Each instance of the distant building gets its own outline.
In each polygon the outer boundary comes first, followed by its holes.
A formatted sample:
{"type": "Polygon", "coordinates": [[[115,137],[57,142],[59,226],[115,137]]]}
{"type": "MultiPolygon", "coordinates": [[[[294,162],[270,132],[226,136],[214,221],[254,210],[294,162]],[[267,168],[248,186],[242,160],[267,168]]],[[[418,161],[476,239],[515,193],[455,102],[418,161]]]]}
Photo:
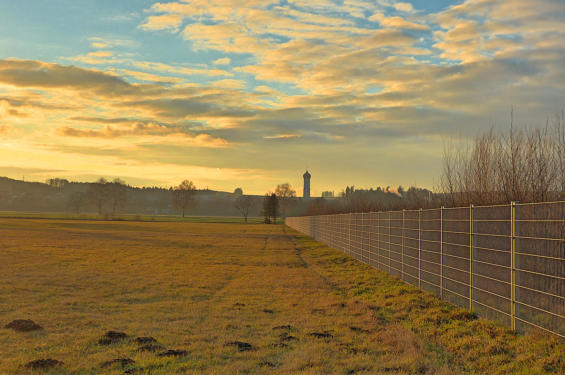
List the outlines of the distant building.
{"type": "Polygon", "coordinates": [[[307,171],[306,171],[303,176],[304,180],[303,191],[303,199],[309,199],[310,197],[310,182],[311,176],[309,172],[307,171]]]}
{"type": "Polygon", "coordinates": [[[334,198],[334,192],[332,191],[326,191],[322,192],[322,198],[326,199],[330,199],[334,198]]]}

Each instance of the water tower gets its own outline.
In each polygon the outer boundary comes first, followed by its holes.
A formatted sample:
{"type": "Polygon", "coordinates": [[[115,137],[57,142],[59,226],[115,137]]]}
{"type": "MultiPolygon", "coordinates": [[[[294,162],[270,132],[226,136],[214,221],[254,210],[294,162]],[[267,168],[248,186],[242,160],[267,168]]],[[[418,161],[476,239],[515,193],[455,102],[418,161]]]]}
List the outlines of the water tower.
{"type": "Polygon", "coordinates": [[[304,180],[303,191],[303,199],[309,199],[310,197],[310,182],[311,176],[309,172],[307,170],[303,175],[304,180]]]}

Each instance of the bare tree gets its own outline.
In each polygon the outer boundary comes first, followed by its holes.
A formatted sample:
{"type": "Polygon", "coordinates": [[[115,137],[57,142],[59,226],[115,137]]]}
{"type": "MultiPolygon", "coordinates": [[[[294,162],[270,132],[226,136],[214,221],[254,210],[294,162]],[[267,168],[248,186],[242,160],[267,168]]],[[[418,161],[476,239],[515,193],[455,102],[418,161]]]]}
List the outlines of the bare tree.
{"type": "Polygon", "coordinates": [[[515,129],[512,122],[509,133],[498,133],[491,130],[474,138],[471,142],[456,148],[446,148],[443,160],[444,165],[441,180],[441,188],[446,204],[453,205],[484,204],[505,204],[513,201],[526,202],[538,202],[558,199],[565,189],[565,125],[563,125],[563,114],[556,118],[556,125],[551,127],[548,120],[544,127],[515,129]]]}
{"type": "Polygon", "coordinates": [[[234,205],[237,210],[239,211],[244,218],[244,222],[247,223],[248,219],[249,210],[252,208],[254,201],[253,203],[252,197],[240,195],[236,200],[234,205]]]}
{"type": "Polygon", "coordinates": [[[188,180],[184,180],[183,182],[174,188],[173,193],[173,205],[176,209],[182,213],[182,217],[184,217],[186,209],[190,207],[194,204],[194,199],[196,191],[196,188],[192,181],[188,180]]]}
{"type": "Polygon", "coordinates": [[[286,216],[286,212],[288,208],[292,201],[292,199],[296,197],[296,192],[289,183],[284,183],[277,186],[275,190],[275,194],[278,199],[280,206],[282,217],[285,218],[286,216]]]}

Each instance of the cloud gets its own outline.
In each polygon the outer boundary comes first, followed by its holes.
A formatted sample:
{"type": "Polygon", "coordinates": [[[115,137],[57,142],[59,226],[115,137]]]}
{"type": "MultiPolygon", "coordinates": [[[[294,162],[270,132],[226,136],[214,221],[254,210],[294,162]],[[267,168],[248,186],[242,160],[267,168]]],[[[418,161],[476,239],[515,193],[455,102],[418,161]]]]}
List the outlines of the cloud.
{"type": "Polygon", "coordinates": [[[231,59],[227,57],[223,57],[225,58],[220,58],[214,61],[214,64],[217,65],[229,65],[231,63],[231,59]]]}
{"type": "Polygon", "coordinates": [[[101,138],[114,139],[124,137],[144,137],[148,136],[161,137],[175,137],[184,142],[200,147],[226,147],[230,144],[225,139],[214,137],[204,133],[194,134],[181,128],[152,123],[136,123],[134,124],[120,127],[106,126],[100,129],[88,129],[65,126],[57,129],[57,134],[62,136],[80,138],[101,138]]]}
{"type": "Polygon", "coordinates": [[[414,10],[412,4],[403,2],[398,2],[394,4],[394,8],[399,11],[406,12],[411,12],[414,10]]]}
{"type": "Polygon", "coordinates": [[[177,31],[181,25],[184,17],[178,14],[165,14],[163,15],[149,16],[146,21],[146,22],[141,25],[140,24],[140,28],[146,30],[151,30],[153,31],[158,30],[177,31]]]}
{"type": "Polygon", "coordinates": [[[65,66],[37,61],[27,60],[21,60],[5,59],[0,61],[0,83],[8,84],[16,87],[29,88],[34,88],[69,89],[78,91],[91,90],[98,95],[105,96],[126,95],[135,92],[136,88],[122,79],[114,75],[99,71],[80,68],[73,66],[65,66]]]}
{"type": "Polygon", "coordinates": [[[97,52],[92,52],[88,53],[88,56],[99,57],[110,57],[114,54],[110,51],[95,51],[97,52]]]}
{"type": "Polygon", "coordinates": [[[162,63],[158,62],[138,61],[133,61],[131,64],[135,67],[152,71],[164,73],[168,73],[184,75],[188,75],[223,76],[233,76],[233,74],[228,71],[220,69],[210,69],[206,67],[198,67],[180,66],[162,63]]]}
{"type": "Polygon", "coordinates": [[[374,21],[379,23],[382,27],[392,28],[412,30],[419,30],[424,31],[429,30],[429,26],[414,22],[409,21],[404,18],[397,16],[391,17],[387,17],[381,13],[377,13],[369,18],[370,21],[374,21]]]}
{"type": "Polygon", "coordinates": [[[265,136],[264,135],[264,139],[269,140],[284,140],[299,139],[303,137],[299,134],[275,134],[277,135],[265,136]]]}

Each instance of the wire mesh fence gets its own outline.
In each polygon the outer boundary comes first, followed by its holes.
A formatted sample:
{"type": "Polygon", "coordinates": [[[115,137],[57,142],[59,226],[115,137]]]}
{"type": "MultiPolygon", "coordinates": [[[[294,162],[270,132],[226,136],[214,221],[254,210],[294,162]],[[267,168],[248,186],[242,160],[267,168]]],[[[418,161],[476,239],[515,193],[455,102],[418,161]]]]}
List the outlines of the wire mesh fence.
{"type": "Polygon", "coordinates": [[[294,217],[286,218],[286,225],[350,256],[430,292],[456,305],[475,311],[480,315],[500,322],[517,330],[541,329],[565,339],[565,202],[540,203],[429,209],[294,217]]]}

